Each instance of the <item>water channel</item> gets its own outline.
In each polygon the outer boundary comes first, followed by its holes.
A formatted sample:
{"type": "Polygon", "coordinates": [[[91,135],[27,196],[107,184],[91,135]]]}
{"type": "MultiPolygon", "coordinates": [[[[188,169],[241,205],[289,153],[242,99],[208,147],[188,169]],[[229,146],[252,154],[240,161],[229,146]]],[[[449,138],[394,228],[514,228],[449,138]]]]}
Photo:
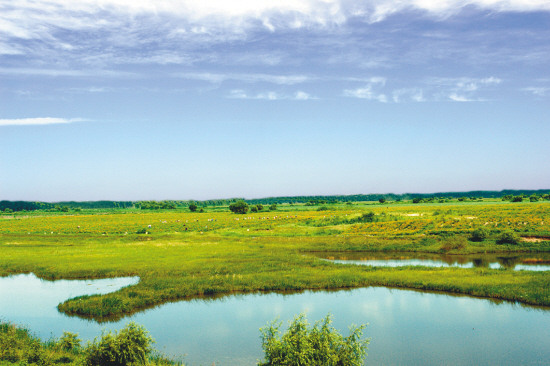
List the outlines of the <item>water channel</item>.
{"type": "Polygon", "coordinates": [[[369,323],[364,334],[371,339],[366,364],[373,365],[518,365],[544,365],[550,360],[550,310],[524,306],[505,302],[497,303],[489,300],[414,291],[383,288],[363,288],[354,290],[307,292],[285,295],[273,293],[263,294],[233,295],[221,298],[170,303],[139,313],[115,323],[99,323],[63,315],[57,311],[56,305],[71,296],[111,291],[137,282],[136,278],[92,281],[41,281],[33,275],[18,275],[0,279],[0,319],[19,324],[26,325],[41,338],[58,337],[66,330],[79,333],[80,338],[86,341],[100,335],[102,330],[120,329],[131,320],[144,325],[156,340],[155,348],[171,356],[186,356],[182,359],[190,365],[254,365],[262,355],[259,328],[277,317],[285,324],[297,314],[305,311],[311,323],[332,312],[335,327],[347,335],[347,325],[369,323]]]}
{"type": "Polygon", "coordinates": [[[442,267],[481,268],[519,270],[538,271],[550,271],[550,254],[546,253],[514,254],[482,254],[460,255],[437,254],[404,252],[402,253],[382,253],[370,252],[366,253],[356,252],[351,253],[335,252],[324,252],[316,254],[319,257],[336,263],[347,264],[364,265],[378,267],[424,266],[427,267],[442,267]]]}

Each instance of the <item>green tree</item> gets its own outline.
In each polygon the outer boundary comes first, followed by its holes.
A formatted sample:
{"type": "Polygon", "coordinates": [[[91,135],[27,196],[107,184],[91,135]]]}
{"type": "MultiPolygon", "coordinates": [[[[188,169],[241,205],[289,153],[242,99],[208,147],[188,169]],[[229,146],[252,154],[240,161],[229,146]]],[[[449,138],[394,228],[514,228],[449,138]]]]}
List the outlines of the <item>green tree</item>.
{"type": "Polygon", "coordinates": [[[385,204],[386,200],[385,198],[380,198],[379,201],[379,203],[383,204],[384,202],[385,204]]]}
{"type": "Polygon", "coordinates": [[[531,203],[532,202],[536,202],[540,200],[540,197],[538,195],[534,194],[532,194],[529,198],[531,203]]]}
{"type": "Polygon", "coordinates": [[[269,208],[270,211],[274,211],[277,210],[277,204],[274,203],[270,205],[269,208]]]}
{"type": "Polygon", "coordinates": [[[196,203],[190,203],[188,207],[191,212],[193,212],[197,211],[198,207],[196,203]]]}
{"type": "Polygon", "coordinates": [[[484,227],[479,227],[473,231],[470,237],[470,240],[476,242],[481,242],[488,238],[489,234],[489,230],[484,227]]]}
{"type": "Polygon", "coordinates": [[[522,202],[523,200],[523,196],[519,195],[520,196],[515,196],[510,200],[513,202],[522,202]]]}
{"type": "Polygon", "coordinates": [[[330,314],[310,328],[304,314],[300,314],[291,322],[287,331],[282,336],[279,330],[281,323],[275,321],[260,329],[264,354],[264,361],[258,364],[262,366],[319,366],[323,365],[346,366],[356,366],[363,365],[369,339],[362,339],[363,331],[366,325],[350,327],[350,334],[346,337],[342,336],[336,329],[331,326],[332,320],[330,314]]]}
{"type": "Polygon", "coordinates": [[[245,214],[247,213],[249,209],[249,205],[245,202],[243,200],[239,200],[239,201],[232,203],[229,206],[229,210],[234,213],[241,214],[245,214]]]}
{"type": "Polygon", "coordinates": [[[519,242],[519,238],[517,234],[513,231],[510,230],[506,230],[500,234],[498,238],[497,243],[502,244],[518,244],[519,242]]]}

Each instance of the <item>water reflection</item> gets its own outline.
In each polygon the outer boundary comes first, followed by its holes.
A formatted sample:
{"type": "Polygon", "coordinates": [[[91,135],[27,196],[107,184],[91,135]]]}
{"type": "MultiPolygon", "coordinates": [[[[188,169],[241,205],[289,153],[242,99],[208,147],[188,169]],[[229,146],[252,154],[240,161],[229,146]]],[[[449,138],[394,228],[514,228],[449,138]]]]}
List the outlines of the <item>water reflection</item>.
{"type": "Polygon", "coordinates": [[[487,268],[496,269],[527,270],[532,271],[550,271],[550,254],[544,253],[507,255],[499,254],[453,255],[421,253],[363,253],[359,252],[349,253],[335,252],[337,253],[318,253],[317,256],[331,261],[335,263],[348,264],[365,265],[383,267],[417,266],[436,267],[487,268]]]}
{"type": "MultiPolygon", "coordinates": [[[[547,344],[550,337],[550,311],[527,307],[504,302],[499,304],[490,301],[465,297],[383,288],[366,288],[344,291],[310,292],[288,295],[270,293],[229,296],[210,301],[198,300],[170,303],[136,314],[119,322],[104,324],[61,315],[56,309],[57,302],[83,293],[71,290],[71,281],[61,281],[61,287],[53,289],[58,282],[45,282],[29,276],[18,282],[11,278],[0,278],[0,317],[15,323],[26,324],[41,337],[60,336],[64,330],[76,332],[86,341],[101,334],[101,329],[119,329],[130,321],[135,321],[145,326],[156,340],[156,348],[170,355],[188,355],[183,359],[191,365],[254,365],[262,354],[258,329],[277,317],[285,323],[300,312],[306,312],[310,321],[320,319],[330,312],[334,315],[335,327],[347,334],[347,325],[367,323],[366,336],[372,338],[366,364],[401,365],[541,364],[550,358],[550,349],[547,344]],[[56,300],[41,301],[51,290],[57,294],[56,300]],[[24,294],[18,297],[10,296],[16,293],[24,294]],[[60,289],[69,290],[64,295],[60,289]]],[[[87,281],[86,286],[96,287],[96,281],[87,281]]]]}

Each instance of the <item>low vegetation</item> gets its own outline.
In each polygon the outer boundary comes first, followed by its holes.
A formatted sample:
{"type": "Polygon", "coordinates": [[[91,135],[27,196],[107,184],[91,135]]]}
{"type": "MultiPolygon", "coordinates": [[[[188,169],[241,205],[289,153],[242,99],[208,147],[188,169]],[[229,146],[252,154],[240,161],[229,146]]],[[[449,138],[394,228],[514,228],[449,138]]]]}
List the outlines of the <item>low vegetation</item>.
{"type": "Polygon", "coordinates": [[[367,286],[388,286],[443,291],[522,302],[528,304],[550,306],[550,274],[543,272],[512,271],[474,268],[377,268],[329,263],[311,254],[317,252],[403,252],[460,254],[550,251],[550,202],[545,201],[513,203],[499,200],[458,201],[439,203],[384,202],[377,201],[350,204],[325,202],[321,207],[315,202],[302,205],[279,204],[268,209],[254,204],[257,212],[241,214],[230,213],[228,206],[208,207],[206,212],[190,212],[189,207],[164,210],[141,210],[121,208],[117,211],[103,210],[51,214],[45,211],[0,215],[0,275],[32,272],[44,279],[140,276],[139,284],[102,296],[83,296],[59,304],[60,311],[101,321],[121,317],[161,303],[207,295],[257,291],[349,288],[367,286]]]}
{"type": "Polygon", "coordinates": [[[176,366],[181,364],[153,352],[152,347],[153,341],[146,329],[134,323],[129,324],[117,333],[105,333],[100,338],[83,346],[77,334],[65,333],[60,339],[51,339],[45,342],[33,336],[27,329],[3,322],[0,325],[0,365],[22,365],[53,366],[58,364],[81,366],[124,366],[128,365],[139,366],[167,366],[172,365],[176,366]]]}
{"type": "MultiPolygon", "coordinates": [[[[52,366],[61,364],[79,366],[178,366],[183,364],[169,359],[152,350],[153,341],[145,328],[132,322],[118,332],[108,332],[83,346],[77,334],[65,333],[58,339],[51,339],[45,342],[33,336],[28,330],[9,323],[0,322],[0,365],[21,365],[52,366]]],[[[265,361],[258,363],[262,366],[319,366],[324,365],[345,366],[356,366],[363,365],[369,340],[362,337],[365,325],[350,327],[350,334],[345,338],[331,325],[332,321],[330,314],[310,328],[302,313],[292,321],[287,331],[281,335],[280,328],[281,324],[275,321],[260,330],[265,361]]]]}
{"type": "Polygon", "coordinates": [[[321,321],[316,322],[313,328],[309,326],[304,314],[300,314],[292,321],[284,334],[280,332],[281,323],[275,321],[260,329],[262,340],[262,347],[264,351],[264,361],[258,365],[263,366],[322,366],[326,365],[341,366],[359,366],[363,364],[369,340],[361,338],[365,325],[350,328],[350,334],[346,337],[342,336],[336,329],[331,326],[332,320],[330,314],[321,321]]]}

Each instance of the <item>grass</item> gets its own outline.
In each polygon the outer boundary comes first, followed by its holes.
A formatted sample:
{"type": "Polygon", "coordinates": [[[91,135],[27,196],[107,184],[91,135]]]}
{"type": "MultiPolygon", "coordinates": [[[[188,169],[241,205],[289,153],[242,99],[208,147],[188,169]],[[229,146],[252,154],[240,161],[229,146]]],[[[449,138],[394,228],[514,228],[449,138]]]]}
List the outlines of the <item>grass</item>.
{"type": "Polygon", "coordinates": [[[17,366],[30,365],[50,366],[62,364],[70,366],[120,366],[124,365],[163,366],[176,366],[182,364],[169,359],[152,350],[150,345],[153,341],[143,327],[131,323],[119,332],[114,334],[110,333],[104,334],[98,339],[85,345],[81,344],[76,334],[66,333],[58,339],[51,339],[43,341],[33,335],[28,329],[5,322],[0,322],[0,366],[17,365],[17,366]]]}
{"type": "Polygon", "coordinates": [[[181,211],[139,212],[135,210],[90,211],[60,215],[43,215],[39,212],[23,215],[0,216],[0,276],[30,272],[47,279],[74,278],[99,278],[137,275],[142,279],[138,284],[107,295],[78,297],[60,304],[59,309],[65,313],[102,320],[117,318],[165,302],[204,296],[240,292],[351,288],[366,286],[386,286],[448,292],[513,301],[550,307],[550,274],[543,272],[450,268],[376,268],[328,263],[313,256],[311,252],[334,251],[346,252],[369,251],[467,254],[471,253],[522,252],[550,251],[550,215],[550,202],[527,203],[491,202],[486,201],[425,204],[382,204],[327,205],[328,210],[318,211],[316,207],[280,205],[278,211],[239,215],[217,208],[204,213],[181,211]],[[513,232],[516,236],[537,237],[543,240],[498,244],[502,232],[513,232]],[[474,229],[484,227],[488,234],[487,239],[476,242],[468,240],[474,229]],[[369,218],[365,223],[364,214],[370,213],[369,218]]]}

